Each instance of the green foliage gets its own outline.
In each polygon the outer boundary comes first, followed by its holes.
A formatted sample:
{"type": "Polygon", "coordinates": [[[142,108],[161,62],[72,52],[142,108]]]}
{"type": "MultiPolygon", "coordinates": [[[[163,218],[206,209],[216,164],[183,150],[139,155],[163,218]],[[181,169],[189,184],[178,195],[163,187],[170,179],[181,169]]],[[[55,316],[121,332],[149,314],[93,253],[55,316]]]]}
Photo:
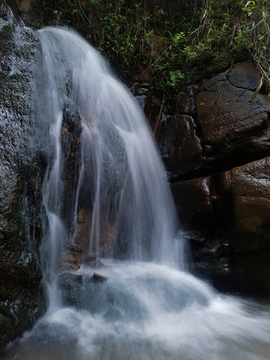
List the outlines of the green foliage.
{"type": "Polygon", "coordinates": [[[269,51],[270,21],[269,16],[270,8],[268,0],[191,0],[187,2],[180,2],[176,0],[155,0],[159,5],[149,6],[149,0],[59,0],[55,1],[49,0],[40,0],[39,7],[41,21],[43,25],[70,26],[78,31],[103,53],[117,70],[120,76],[127,82],[137,80],[152,82],[160,99],[169,99],[174,97],[183,89],[184,85],[199,82],[204,78],[215,74],[220,71],[228,69],[235,62],[253,58],[260,70],[264,79],[270,83],[269,74],[269,51]]]}
{"type": "Polygon", "coordinates": [[[269,47],[268,45],[270,33],[270,5],[268,0],[256,0],[250,1],[236,0],[211,1],[204,2],[200,26],[195,31],[196,37],[194,40],[197,45],[203,45],[197,54],[203,52],[213,56],[211,66],[216,70],[223,67],[227,67],[231,63],[249,58],[253,59],[257,66],[260,70],[263,78],[269,86],[270,85],[269,70],[270,63],[269,60],[269,47]]]}

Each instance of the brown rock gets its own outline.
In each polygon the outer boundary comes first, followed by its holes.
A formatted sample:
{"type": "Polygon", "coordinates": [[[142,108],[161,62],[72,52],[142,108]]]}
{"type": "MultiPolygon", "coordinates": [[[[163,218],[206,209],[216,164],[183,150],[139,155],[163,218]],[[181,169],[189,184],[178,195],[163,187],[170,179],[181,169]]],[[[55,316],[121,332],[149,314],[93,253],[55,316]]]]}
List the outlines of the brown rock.
{"type": "Polygon", "coordinates": [[[235,168],[231,170],[232,178],[232,186],[234,201],[234,220],[233,241],[232,243],[234,251],[239,252],[249,252],[262,249],[270,248],[270,237],[269,239],[270,224],[270,157],[247,164],[243,166],[235,168]]]}
{"type": "Polygon", "coordinates": [[[63,114],[63,124],[61,134],[61,145],[64,156],[64,169],[62,177],[63,187],[63,192],[65,195],[63,198],[62,212],[61,216],[64,222],[69,234],[73,234],[75,230],[76,225],[74,221],[74,213],[76,205],[76,194],[74,194],[74,189],[76,189],[80,177],[81,163],[81,148],[80,135],[82,131],[82,125],[80,113],[76,105],[68,98],[66,98],[63,114]]]}
{"type": "Polygon", "coordinates": [[[202,166],[203,159],[202,158],[202,149],[201,142],[196,132],[196,125],[193,118],[187,115],[181,115],[177,114],[168,119],[167,121],[162,123],[161,133],[159,142],[159,146],[161,154],[170,178],[172,179],[184,174],[197,170],[202,166]]]}
{"type": "Polygon", "coordinates": [[[92,210],[81,208],[77,217],[78,223],[76,235],[73,242],[73,245],[66,248],[61,257],[60,264],[61,262],[61,271],[78,270],[83,263],[94,267],[102,267],[103,265],[97,256],[103,256],[110,253],[113,247],[114,225],[107,220],[105,216],[101,214],[100,220],[99,241],[98,248],[96,248],[96,243],[90,244],[92,225],[92,210]]]}
{"type": "Polygon", "coordinates": [[[80,209],[77,218],[78,223],[76,235],[72,246],[67,247],[63,253],[60,260],[61,266],[61,271],[78,270],[83,262],[84,257],[87,255],[89,248],[89,241],[91,234],[92,214],[91,210],[80,209]]]}
{"type": "Polygon", "coordinates": [[[229,192],[231,189],[231,173],[230,171],[226,171],[221,173],[217,175],[218,180],[218,184],[219,190],[221,192],[229,192]]]}
{"type": "MultiPolygon", "coordinates": [[[[253,67],[251,63],[247,63],[237,64],[228,75],[220,74],[209,80],[201,87],[201,91],[196,98],[196,103],[198,122],[201,127],[202,138],[204,145],[212,146],[212,155],[218,156],[233,153],[237,153],[238,149],[244,154],[247,152],[261,151],[260,145],[254,139],[264,135],[264,131],[268,129],[268,120],[269,106],[267,97],[259,93],[255,99],[252,98],[254,91],[260,82],[260,77],[258,71],[253,67]]],[[[270,151],[270,140],[267,135],[268,142],[266,150],[270,151]]],[[[211,149],[208,149],[209,156],[211,149]]]]}
{"type": "Polygon", "coordinates": [[[176,183],[171,186],[172,193],[174,198],[180,221],[181,225],[183,229],[203,229],[208,228],[212,226],[216,219],[213,209],[211,197],[211,193],[210,189],[212,180],[212,177],[204,177],[176,183]]]}
{"type": "Polygon", "coordinates": [[[247,135],[257,130],[257,132],[266,128],[267,114],[264,102],[259,96],[251,103],[253,92],[243,89],[235,88],[226,80],[220,82],[220,85],[217,92],[209,87],[208,91],[204,91],[198,95],[196,99],[198,119],[200,125],[201,125],[203,141],[207,144],[212,146],[222,144],[222,145],[231,144],[239,141],[239,136],[243,134],[247,135]]]}
{"type": "Polygon", "coordinates": [[[61,256],[60,261],[60,271],[64,272],[67,271],[73,270],[75,271],[79,269],[81,264],[81,259],[83,255],[83,251],[72,245],[65,250],[61,256]]]}
{"type": "Polygon", "coordinates": [[[91,279],[91,281],[93,281],[97,283],[101,283],[105,282],[108,278],[103,275],[102,275],[98,273],[94,273],[91,279]]]}
{"type": "Polygon", "coordinates": [[[85,252],[89,249],[87,249],[88,244],[87,244],[89,240],[91,235],[92,217],[92,211],[90,210],[86,210],[82,208],[79,212],[77,217],[78,221],[78,226],[76,236],[74,240],[74,246],[75,246],[82,251],[85,252]]]}

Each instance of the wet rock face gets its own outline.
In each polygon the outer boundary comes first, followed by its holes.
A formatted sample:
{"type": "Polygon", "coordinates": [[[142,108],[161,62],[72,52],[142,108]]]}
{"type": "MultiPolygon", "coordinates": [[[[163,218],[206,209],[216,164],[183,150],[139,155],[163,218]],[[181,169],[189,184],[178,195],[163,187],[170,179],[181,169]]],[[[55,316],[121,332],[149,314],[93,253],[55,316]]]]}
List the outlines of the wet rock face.
{"type": "Polygon", "coordinates": [[[163,122],[158,140],[160,151],[164,161],[182,228],[182,236],[189,244],[192,260],[192,272],[209,280],[222,290],[236,290],[270,292],[269,260],[270,246],[269,238],[270,208],[269,195],[270,167],[270,130],[269,125],[270,103],[269,96],[261,91],[255,98],[254,93],[261,81],[259,72],[250,61],[236,65],[226,73],[222,73],[204,82],[200,87],[196,86],[188,88],[170,108],[174,113],[163,122]]]}
{"type": "Polygon", "coordinates": [[[269,184],[270,178],[270,156],[232,169],[223,173],[202,178],[198,178],[173,184],[171,186],[182,229],[182,238],[186,240],[189,245],[193,262],[190,269],[197,275],[209,279],[218,289],[226,291],[240,291],[260,293],[270,293],[270,242],[269,238],[270,208],[270,188],[269,184]]]}
{"type": "Polygon", "coordinates": [[[228,146],[233,148],[241,142],[245,142],[248,140],[247,136],[251,137],[254,132],[262,131],[266,128],[267,114],[267,108],[262,98],[259,96],[252,101],[253,92],[256,88],[250,90],[246,88],[236,87],[230,80],[230,75],[227,79],[224,74],[222,74],[206,82],[201,93],[197,95],[196,100],[198,120],[202,130],[202,138],[205,144],[209,145],[221,152],[228,150],[228,146]],[[208,107],[212,107],[210,112],[208,107]]]}
{"type": "Polygon", "coordinates": [[[269,140],[268,119],[270,110],[268,97],[263,94],[258,94],[254,99],[253,95],[260,82],[260,76],[257,70],[253,67],[250,62],[236,65],[227,75],[223,73],[207,81],[200,89],[196,97],[196,106],[198,123],[201,129],[202,140],[207,158],[214,157],[215,166],[219,171],[223,166],[228,168],[254,160],[268,155],[269,151],[269,140]],[[218,164],[216,160],[222,160],[223,164],[218,164]],[[257,140],[263,138],[262,144],[257,140]]]}
{"type": "Polygon", "coordinates": [[[181,237],[188,245],[189,262],[190,270],[196,275],[212,282],[213,285],[222,291],[234,291],[237,287],[237,283],[235,274],[233,270],[232,261],[230,239],[232,216],[232,200],[230,174],[227,172],[217,175],[193,179],[172,184],[171,188],[179,218],[181,226],[181,237]]]}
{"type": "Polygon", "coordinates": [[[41,201],[41,184],[43,171],[40,159],[42,155],[33,148],[29,150],[29,144],[33,143],[32,111],[33,107],[32,96],[34,85],[33,79],[37,70],[35,63],[40,49],[37,35],[30,29],[21,27],[4,4],[0,0],[0,175],[0,311],[1,321],[0,330],[1,346],[32,324],[38,312],[37,298],[40,281],[42,277],[36,253],[38,248],[41,231],[41,220],[39,216],[41,201]],[[10,330],[5,331],[8,322],[10,330]]]}
{"type": "Polygon", "coordinates": [[[270,241],[269,237],[270,225],[270,214],[269,210],[270,206],[270,158],[269,157],[232,169],[232,188],[234,199],[234,212],[235,216],[234,233],[232,244],[234,251],[237,252],[246,253],[258,250],[270,249],[270,241]]]}
{"type": "Polygon", "coordinates": [[[188,115],[175,114],[167,120],[162,123],[161,128],[161,133],[159,141],[159,146],[161,155],[170,179],[176,178],[180,175],[195,171],[201,167],[203,163],[201,142],[196,133],[196,125],[193,118],[188,115]]]}
{"type": "Polygon", "coordinates": [[[63,117],[61,137],[61,142],[62,152],[65,158],[64,164],[63,175],[64,192],[62,218],[69,233],[72,234],[76,231],[76,221],[74,221],[74,209],[76,205],[76,190],[78,185],[81,166],[82,165],[81,142],[80,136],[82,132],[82,125],[81,118],[78,107],[72,102],[70,98],[66,97],[63,112],[63,117]]]}
{"type": "Polygon", "coordinates": [[[189,230],[196,230],[196,228],[202,229],[211,227],[212,224],[215,220],[215,216],[212,203],[210,191],[212,177],[206,177],[204,178],[198,178],[173,184],[171,187],[172,193],[177,202],[175,202],[182,228],[189,230]]]}
{"type": "Polygon", "coordinates": [[[260,84],[260,74],[250,61],[235,65],[229,72],[219,74],[211,79],[206,81],[200,86],[188,87],[176,100],[171,102],[171,116],[160,117],[158,128],[156,135],[161,155],[165,164],[169,181],[175,181],[184,180],[208,175],[221,172],[270,155],[270,131],[269,127],[270,99],[265,93],[259,93],[255,98],[254,93],[260,84]]]}
{"type": "MultiPolygon", "coordinates": [[[[48,165],[53,159],[54,142],[50,134],[50,119],[44,119],[43,114],[44,106],[47,106],[44,90],[44,76],[42,70],[40,42],[36,32],[24,26],[15,19],[9,8],[3,5],[0,0],[0,160],[0,313],[2,317],[0,327],[1,348],[8,342],[32,326],[41,312],[40,307],[42,294],[41,285],[42,274],[39,264],[39,254],[42,237],[46,231],[47,221],[44,209],[42,205],[42,184],[48,165]]],[[[63,94],[63,119],[61,137],[61,144],[64,161],[62,176],[62,184],[65,195],[61,215],[71,239],[76,229],[76,220],[73,215],[77,196],[74,192],[78,184],[81,165],[81,148],[80,137],[82,130],[81,117],[77,107],[70,98],[67,90],[67,94],[63,94]]],[[[78,261],[79,251],[68,248],[63,256],[63,261],[69,264],[65,266],[70,268],[70,263],[78,261]]],[[[67,243],[72,240],[67,239],[67,243]]]]}

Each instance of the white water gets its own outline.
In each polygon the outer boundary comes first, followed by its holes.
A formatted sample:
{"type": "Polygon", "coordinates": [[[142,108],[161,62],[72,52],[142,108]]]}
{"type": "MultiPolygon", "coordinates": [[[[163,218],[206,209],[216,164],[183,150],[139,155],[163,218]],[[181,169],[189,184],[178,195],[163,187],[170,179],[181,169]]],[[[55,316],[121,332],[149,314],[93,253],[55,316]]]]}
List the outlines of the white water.
{"type": "Polygon", "coordinates": [[[71,360],[161,360],[165,359],[198,360],[270,359],[270,307],[218,294],[206,284],[183,271],[182,248],[181,240],[175,238],[177,223],[170,192],[164,178],[164,171],[143,115],[130,94],[110,73],[101,57],[85,42],[74,33],[56,29],[43,29],[40,34],[43,51],[45,99],[48,109],[43,104],[44,120],[51,118],[51,136],[54,142],[54,157],[48,169],[43,186],[43,201],[48,220],[48,229],[43,241],[42,252],[44,279],[48,293],[48,312],[36,325],[32,331],[25,334],[21,340],[11,348],[5,359],[34,360],[64,359],[71,360]],[[88,241],[90,254],[98,254],[101,229],[106,221],[113,224],[113,248],[108,255],[127,259],[125,261],[103,260],[106,266],[97,271],[108,277],[107,283],[97,284],[89,282],[94,270],[84,266],[76,272],[83,275],[83,286],[78,289],[79,309],[63,306],[57,282],[59,255],[67,244],[72,242],[74,234],[68,232],[61,216],[63,191],[62,176],[65,166],[60,144],[62,114],[67,78],[70,86],[70,96],[77,105],[83,120],[82,142],[83,158],[75,199],[74,214],[75,220],[79,197],[88,195],[92,210],[92,229],[88,241]],[[86,181],[90,182],[90,191],[84,193],[86,181]]]}
{"type": "Polygon", "coordinates": [[[21,360],[163,360],[264,360],[270,358],[270,325],[269,307],[260,305],[232,297],[217,294],[203,282],[188,274],[166,266],[148,262],[125,262],[107,261],[101,272],[109,278],[105,284],[87,283],[94,271],[84,266],[79,272],[84,275],[84,284],[80,294],[81,310],[69,307],[64,307],[44,316],[30,333],[25,334],[4,360],[16,359],[21,360]]]}
{"type": "Polygon", "coordinates": [[[73,234],[68,234],[62,220],[63,174],[65,167],[64,154],[61,153],[61,134],[62,114],[67,94],[78,107],[82,120],[83,131],[81,137],[83,162],[77,189],[73,191],[77,193],[73,211],[75,220],[79,197],[83,198],[92,213],[91,235],[87,239],[89,255],[99,255],[100,234],[103,228],[113,228],[112,242],[113,246],[105,252],[110,256],[140,260],[153,260],[182,267],[182,243],[174,238],[178,226],[174,207],[169,189],[164,177],[164,171],[144,116],[130,93],[111,73],[100,55],[75,33],[53,28],[47,28],[39,32],[42,46],[43,63],[42,94],[43,104],[37,103],[42,110],[41,119],[45,122],[51,119],[51,136],[55,144],[55,156],[47,171],[43,186],[43,200],[48,220],[48,228],[43,241],[41,252],[44,280],[47,284],[49,308],[54,309],[60,306],[56,283],[56,277],[58,273],[59,257],[65,246],[72,241],[73,234]]]}

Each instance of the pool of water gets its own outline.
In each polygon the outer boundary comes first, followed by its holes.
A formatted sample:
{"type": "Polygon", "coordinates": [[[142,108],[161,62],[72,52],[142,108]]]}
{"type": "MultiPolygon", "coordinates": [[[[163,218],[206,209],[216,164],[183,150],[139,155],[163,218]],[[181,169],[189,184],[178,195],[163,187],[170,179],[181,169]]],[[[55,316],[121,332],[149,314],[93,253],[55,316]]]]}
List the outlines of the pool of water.
{"type": "Polygon", "coordinates": [[[65,306],[52,310],[39,320],[35,327],[7,349],[3,359],[34,360],[159,360],[167,359],[174,360],[249,360],[270,359],[270,307],[251,300],[246,300],[236,297],[218,294],[210,286],[187,273],[154,263],[134,262],[118,262],[108,260],[104,268],[98,270],[109,279],[103,283],[89,282],[94,270],[84,266],[77,273],[83,275],[83,283],[78,292],[79,308],[65,306]]]}

